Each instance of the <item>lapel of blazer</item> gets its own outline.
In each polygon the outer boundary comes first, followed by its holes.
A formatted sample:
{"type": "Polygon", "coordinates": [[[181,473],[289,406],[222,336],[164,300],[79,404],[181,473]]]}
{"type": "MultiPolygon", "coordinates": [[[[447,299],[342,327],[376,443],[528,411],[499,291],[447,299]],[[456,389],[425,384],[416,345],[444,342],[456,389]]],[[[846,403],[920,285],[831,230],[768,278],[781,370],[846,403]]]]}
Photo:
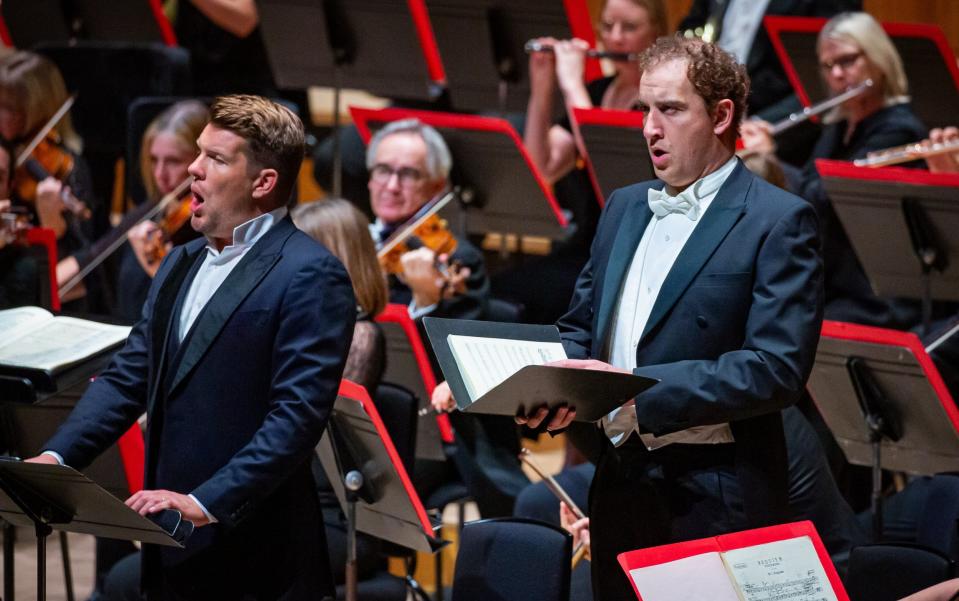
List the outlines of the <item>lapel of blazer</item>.
{"type": "Polygon", "coordinates": [[[695,278],[706,262],[741,216],[745,210],[745,198],[751,183],[752,175],[739,160],[737,165],[722,186],[710,206],[685,244],[668,274],[656,299],[640,340],[641,342],[650,331],[656,327],[695,278]]]}
{"type": "MultiPolygon", "coordinates": [[[[604,348],[608,328],[618,300],[623,280],[632,261],[637,247],[652,216],[646,197],[646,187],[639,197],[631,199],[624,213],[611,250],[603,279],[596,333],[594,339],[600,348],[604,348]]],[[[654,183],[652,187],[662,184],[654,183]]]]}
{"type": "Polygon", "coordinates": [[[186,347],[179,350],[180,362],[170,367],[176,370],[167,390],[168,395],[173,393],[208,350],[227,321],[240,305],[280,258],[283,242],[296,230],[288,216],[273,227],[256,242],[213,295],[196,320],[191,331],[183,343],[186,347]]]}
{"type": "Polygon", "coordinates": [[[152,409],[158,389],[157,385],[164,376],[164,367],[169,361],[167,354],[169,337],[174,334],[173,321],[174,308],[185,280],[197,262],[197,258],[204,252],[205,245],[199,243],[195,249],[188,246],[183,248],[174,259],[174,264],[166,276],[158,292],[151,318],[152,326],[151,338],[155,369],[150,392],[148,396],[148,412],[152,409]]]}

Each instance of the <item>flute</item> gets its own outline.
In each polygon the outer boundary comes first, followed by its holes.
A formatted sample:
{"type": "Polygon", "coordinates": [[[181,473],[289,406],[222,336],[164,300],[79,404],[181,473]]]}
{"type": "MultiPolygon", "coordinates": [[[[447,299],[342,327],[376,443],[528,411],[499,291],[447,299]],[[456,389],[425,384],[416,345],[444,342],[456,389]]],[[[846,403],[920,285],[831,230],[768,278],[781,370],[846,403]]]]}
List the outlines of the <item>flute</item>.
{"type": "MultiPolygon", "coordinates": [[[[639,60],[640,53],[628,53],[604,51],[593,49],[588,49],[585,53],[586,57],[600,59],[608,59],[616,61],[624,61],[633,62],[639,60]]],[[[538,52],[554,52],[552,45],[542,43],[535,40],[530,40],[525,44],[524,49],[527,54],[538,52]]]]}
{"type": "Polygon", "coordinates": [[[853,165],[864,167],[879,167],[893,165],[948,153],[959,153],[959,139],[946,142],[926,144],[917,142],[875,151],[869,152],[865,158],[853,160],[853,165]]]}
{"type": "Polygon", "coordinates": [[[813,117],[829,110],[839,105],[848,100],[856,97],[864,93],[874,85],[872,79],[868,79],[863,82],[855,86],[838,95],[793,113],[772,125],[771,134],[776,135],[793,127],[813,117]]]}

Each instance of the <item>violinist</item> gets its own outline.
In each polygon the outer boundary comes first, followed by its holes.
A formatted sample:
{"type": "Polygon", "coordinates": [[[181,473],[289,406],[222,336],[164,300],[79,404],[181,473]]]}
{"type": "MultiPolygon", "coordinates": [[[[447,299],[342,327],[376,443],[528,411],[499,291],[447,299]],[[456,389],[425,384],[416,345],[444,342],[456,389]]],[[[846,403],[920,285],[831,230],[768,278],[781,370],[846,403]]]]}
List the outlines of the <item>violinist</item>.
{"type": "MultiPolygon", "coordinates": [[[[209,110],[202,102],[195,100],[184,100],[171,105],[151,122],[143,135],[140,154],[140,168],[148,203],[154,203],[173,191],[188,175],[187,169],[199,152],[195,141],[209,120],[209,110]]],[[[181,243],[199,235],[188,224],[177,219],[180,207],[189,206],[188,198],[171,204],[162,218],[157,221],[146,220],[130,229],[128,239],[130,248],[121,256],[118,283],[118,311],[123,317],[134,320],[138,317],[151,280],[155,274],[163,257],[175,241],[181,243]]]]}
{"type": "MultiPolygon", "coordinates": [[[[73,129],[68,112],[59,119],[31,153],[30,160],[13,171],[11,198],[14,205],[26,207],[30,211],[34,224],[52,229],[57,236],[59,257],[68,257],[86,246],[94,233],[89,218],[90,208],[83,203],[91,204],[92,186],[89,171],[80,154],[82,142],[73,129]],[[36,165],[47,175],[38,180],[36,165]]],[[[0,60],[0,135],[20,152],[51,119],[69,98],[61,75],[55,65],[43,56],[27,51],[18,51],[0,60]]],[[[80,287],[74,297],[84,295],[80,287]]]]}
{"type": "MultiPolygon", "coordinates": [[[[371,207],[376,220],[369,228],[378,247],[409,220],[429,201],[439,196],[449,186],[448,177],[452,161],[450,153],[440,134],[433,128],[413,118],[388,124],[373,137],[367,150],[368,185],[371,207]]],[[[482,254],[466,240],[453,238],[456,247],[451,253],[435,252],[414,235],[405,242],[408,249],[389,270],[390,301],[409,306],[410,316],[415,319],[428,315],[479,320],[484,314],[490,292],[482,254]]]]}

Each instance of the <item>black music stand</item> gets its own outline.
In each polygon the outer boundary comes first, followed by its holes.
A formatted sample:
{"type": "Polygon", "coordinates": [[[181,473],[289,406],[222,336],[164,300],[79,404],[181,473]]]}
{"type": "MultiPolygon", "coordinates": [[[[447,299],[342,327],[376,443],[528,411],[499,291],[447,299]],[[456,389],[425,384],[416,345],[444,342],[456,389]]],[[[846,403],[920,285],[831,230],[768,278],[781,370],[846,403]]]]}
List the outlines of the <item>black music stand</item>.
{"type": "MultiPolygon", "coordinates": [[[[497,0],[426,0],[437,43],[445,66],[452,104],[459,110],[480,111],[497,109],[501,111],[525,111],[529,95],[528,59],[523,48],[527,41],[535,37],[550,36],[560,39],[579,37],[593,45],[595,39],[586,4],[583,0],[525,0],[521,2],[504,2],[497,0]]],[[[597,61],[589,61],[587,68],[587,80],[602,75],[597,61]]]]}
{"type": "Polygon", "coordinates": [[[483,234],[493,231],[520,235],[541,236],[556,240],[567,236],[568,218],[560,208],[552,192],[528,155],[518,135],[505,119],[392,108],[376,110],[354,108],[350,112],[363,140],[368,143],[374,132],[389,122],[409,118],[416,118],[438,130],[450,148],[454,161],[450,179],[454,188],[459,188],[459,203],[451,203],[439,213],[451,221],[460,232],[483,234]]]}
{"type": "Polygon", "coordinates": [[[360,531],[415,551],[435,553],[448,543],[434,536],[439,525],[431,523],[375,406],[364,388],[347,380],[343,380],[326,430],[317,448],[320,460],[347,519],[347,533],[346,600],[355,601],[357,577],[355,535],[360,531]]]}
{"type": "Polygon", "coordinates": [[[310,86],[329,86],[334,88],[332,137],[333,143],[333,196],[341,196],[341,157],[338,137],[340,93],[343,87],[362,89],[381,96],[431,101],[440,97],[445,91],[443,69],[422,0],[317,0],[311,3],[300,0],[261,0],[260,16],[264,42],[275,80],[280,88],[305,89],[310,86]],[[304,40],[311,43],[304,47],[304,40]]]}
{"type": "Polygon", "coordinates": [[[61,0],[31,0],[8,2],[0,6],[0,12],[16,48],[29,49],[40,43],[73,42],[78,40],[146,43],[161,42],[171,46],[177,44],[172,28],[162,11],[159,3],[149,0],[126,0],[122,3],[111,0],[86,0],[66,3],[61,0]]]}
{"type": "Polygon", "coordinates": [[[152,544],[181,547],[192,531],[192,524],[180,521],[179,516],[174,516],[172,527],[166,530],[149,518],[142,516],[80,473],[67,466],[27,463],[16,460],[0,459],[0,517],[15,525],[34,528],[37,539],[37,557],[38,567],[37,600],[46,600],[46,539],[54,530],[90,534],[96,536],[140,541],[152,544]]]}
{"type": "Polygon", "coordinates": [[[628,111],[574,108],[572,118],[578,128],[584,147],[590,178],[598,199],[603,203],[614,190],[631,184],[656,178],[650,158],[647,144],[643,134],[643,113],[638,111],[628,111]]]}
{"type": "MultiPolygon", "coordinates": [[[[912,108],[923,123],[930,127],[942,127],[956,123],[954,117],[959,110],[959,72],[954,55],[942,30],[938,25],[896,23],[882,23],[883,28],[890,37],[902,60],[905,72],[909,74],[910,92],[912,108]]],[[[822,81],[816,49],[816,39],[827,19],[823,18],[769,16],[764,18],[764,23],[772,43],[791,83],[803,105],[808,106],[827,98],[827,90],[822,81]]]]}
{"type": "Polygon", "coordinates": [[[816,164],[831,202],[869,279],[876,294],[881,296],[917,298],[922,300],[924,332],[928,332],[933,300],[959,301],[959,271],[957,267],[959,248],[951,242],[959,228],[959,205],[955,202],[959,187],[959,176],[896,168],[874,168],[857,167],[845,162],[819,160],[816,164]]]}
{"type": "Polygon", "coordinates": [[[873,473],[872,509],[877,540],[882,531],[881,468],[926,475],[959,469],[959,410],[933,362],[917,336],[911,333],[839,322],[825,321],[814,365],[807,387],[823,418],[850,463],[872,467],[873,473]]]}
{"type": "Polygon", "coordinates": [[[512,417],[522,413],[527,413],[540,406],[548,406],[551,410],[561,406],[576,407],[576,421],[595,422],[657,382],[653,379],[635,375],[584,369],[527,365],[477,399],[472,399],[448,341],[449,335],[456,335],[547,342],[560,342],[559,330],[553,325],[536,325],[424,317],[423,322],[437,360],[461,411],[512,417]]]}

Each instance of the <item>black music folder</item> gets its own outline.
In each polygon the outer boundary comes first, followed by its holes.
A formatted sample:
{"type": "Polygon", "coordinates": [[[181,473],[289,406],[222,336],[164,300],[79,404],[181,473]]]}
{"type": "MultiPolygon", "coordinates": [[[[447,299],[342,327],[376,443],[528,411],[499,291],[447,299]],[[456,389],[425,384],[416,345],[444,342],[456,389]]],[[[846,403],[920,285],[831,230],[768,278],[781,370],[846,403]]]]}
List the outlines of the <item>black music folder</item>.
{"type": "Polygon", "coordinates": [[[559,332],[555,326],[491,322],[425,317],[423,322],[438,362],[460,410],[485,414],[513,416],[531,411],[540,406],[556,407],[564,405],[576,408],[576,421],[594,422],[656,383],[654,379],[628,374],[572,368],[552,367],[530,363],[515,372],[512,367],[522,360],[508,360],[495,349],[490,350],[477,347],[479,360],[483,369],[491,368],[501,375],[513,371],[504,380],[492,373],[491,380],[501,380],[487,390],[477,379],[475,371],[462,368],[469,361],[460,354],[463,340],[469,344],[481,338],[479,345],[487,341],[526,341],[540,344],[517,350],[517,354],[530,354],[540,359],[565,358],[565,353],[560,349],[561,357],[548,354],[547,346],[560,344],[559,332]]]}
{"type": "Polygon", "coordinates": [[[925,475],[959,470],[959,410],[933,362],[917,336],[911,333],[839,322],[825,321],[808,389],[826,423],[850,463],[867,466],[874,464],[874,440],[864,417],[867,411],[880,416],[885,423],[887,435],[881,441],[881,468],[925,475]]]}

